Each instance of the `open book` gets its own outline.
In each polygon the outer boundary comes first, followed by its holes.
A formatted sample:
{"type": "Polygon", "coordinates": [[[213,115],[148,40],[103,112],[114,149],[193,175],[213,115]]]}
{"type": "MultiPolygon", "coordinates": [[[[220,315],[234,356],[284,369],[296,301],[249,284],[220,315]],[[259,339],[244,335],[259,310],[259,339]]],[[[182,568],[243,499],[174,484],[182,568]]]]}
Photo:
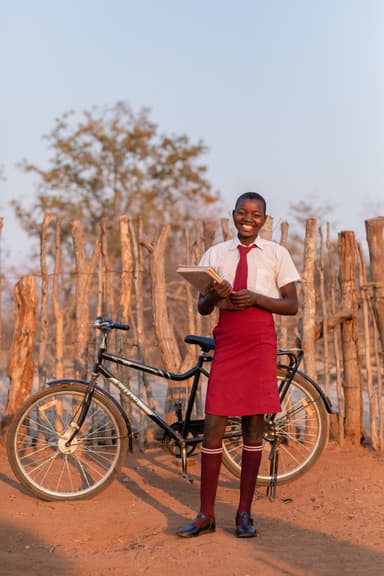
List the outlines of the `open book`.
{"type": "Polygon", "coordinates": [[[179,265],[176,271],[186,280],[193,286],[202,293],[204,293],[208,287],[210,283],[214,280],[221,284],[222,279],[213,268],[209,266],[189,265],[179,265]]]}

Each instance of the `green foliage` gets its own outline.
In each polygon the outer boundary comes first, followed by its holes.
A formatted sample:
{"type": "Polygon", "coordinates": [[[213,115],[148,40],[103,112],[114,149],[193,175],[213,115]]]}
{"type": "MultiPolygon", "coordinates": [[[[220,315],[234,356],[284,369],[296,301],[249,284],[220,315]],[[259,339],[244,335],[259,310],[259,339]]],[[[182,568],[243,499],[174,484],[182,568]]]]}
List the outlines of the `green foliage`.
{"type": "Polygon", "coordinates": [[[63,237],[68,236],[70,224],[75,220],[81,220],[86,231],[93,233],[101,218],[106,218],[117,230],[117,218],[124,214],[132,218],[142,215],[145,232],[160,223],[170,222],[175,229],[182,229],[190,219],[205,215],[214,208],[220,217],[221,206],[219,194],[212,192],[210,183],[206,177],[207,167],[200,162],[200,157],[207,151],[202,141],[192,144],[186,135],[167,135],[159,134],[157,125],[150,121],[148,109],[143,109],[136,115],[125,102],[119,102],[110,108],[94,108],[90,111],[83,111],[79,117],[72,110],[56,120],[55,128],[45,137],[52,152],[48,168],[44,169],[25,160],[20,169],[38,176],[37,195],[32,207],[25,207],[22,199],[12,201],[17,218],[30,236],[38,236],[44,212],[50,212],[63,219],[63,237]]]}

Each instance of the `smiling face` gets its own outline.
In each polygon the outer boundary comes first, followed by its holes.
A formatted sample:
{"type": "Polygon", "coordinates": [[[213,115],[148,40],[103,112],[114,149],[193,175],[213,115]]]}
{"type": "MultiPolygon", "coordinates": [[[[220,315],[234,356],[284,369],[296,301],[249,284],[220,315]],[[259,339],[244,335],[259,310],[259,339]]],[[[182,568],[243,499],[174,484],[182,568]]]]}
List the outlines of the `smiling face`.
{"type": "Polygon", "coordinates": [[[265,208],[264,204],[261,200],[242,198],[239,201],[233,213],[233,218],[234,224],[238,232],[238,237],[241,243],[245,245],[249,245],[254,242],[260,230],[264,224],[266,219],[265,208]]]}

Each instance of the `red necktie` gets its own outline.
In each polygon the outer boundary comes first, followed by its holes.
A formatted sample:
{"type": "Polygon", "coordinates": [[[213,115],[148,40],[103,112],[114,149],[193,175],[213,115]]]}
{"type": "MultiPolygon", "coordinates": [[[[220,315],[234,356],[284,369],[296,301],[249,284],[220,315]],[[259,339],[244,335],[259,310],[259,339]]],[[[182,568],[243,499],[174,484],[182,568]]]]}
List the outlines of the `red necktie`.
{"type": "Polygon", "coordinates": [[[233,290],[237,291],[242,289],[246,289],[247,287],[248,266],[247,257],[248,252],[255,246],[254,244],[250,246],[238,246],[240,257],[237,267],[233,286],[233,290]]]}

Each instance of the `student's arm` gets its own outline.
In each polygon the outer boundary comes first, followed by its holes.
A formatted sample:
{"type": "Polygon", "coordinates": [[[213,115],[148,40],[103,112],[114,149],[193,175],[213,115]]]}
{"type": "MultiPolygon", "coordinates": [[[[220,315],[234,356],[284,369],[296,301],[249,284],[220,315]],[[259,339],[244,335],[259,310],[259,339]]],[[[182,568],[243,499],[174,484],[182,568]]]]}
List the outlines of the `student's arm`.
{"type": "Polygon", "coordinates": [[[198,306],[198,310],[201,315],[208,315],[212,313],[215,307],[219,302],[219,301],[227,298],[230,296],[232,289],[231,285],[225,279],[221,283],[213,282],[205,293],[199,295],[198,306]]]}
{"type": "Polygon", "coordinates": [[[295,315],[298,310],[298,301],[295,281],[285,285],[280,288],[280,298],[274,298],[250,291],[251,290],[242,290],[232,293],[230,297],[231,303],[238,309],[243,309],[254,306],[275,314],[286,315],[295,315]]]}

